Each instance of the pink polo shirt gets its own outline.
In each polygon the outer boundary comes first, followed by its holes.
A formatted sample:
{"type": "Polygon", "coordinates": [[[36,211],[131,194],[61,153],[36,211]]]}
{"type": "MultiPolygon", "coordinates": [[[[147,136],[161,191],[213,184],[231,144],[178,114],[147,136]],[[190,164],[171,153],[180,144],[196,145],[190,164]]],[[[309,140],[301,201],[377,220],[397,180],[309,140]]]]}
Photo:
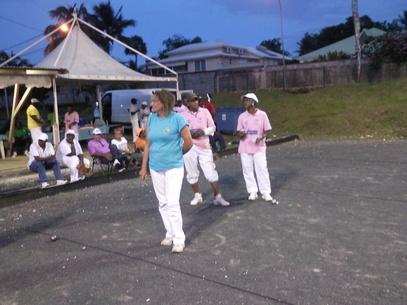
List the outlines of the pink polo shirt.
{"type": "MultiPolygon", "coordinates": [[[[207,109],[203,108],[198,108],[198,110],[195,114],[188,109],[179,113],[184,116],[187,121],[189,125],[189,129],[192,131],[200,129],[204,130],[209,127],[213,127],[215,131],[215,125],[211,115],[207,109]]],[[[204,149],[210,149],[209,136],[205,135],[193,140],[193,144],[198,147],[204,149]]]]}
{"type": "Polygon", "coordinates": [[[72,131],[73,129],[77,134],[79,129],[78,127],[79,121],[79,114],[75,111],[73,111],[70,115],[67,111],[65,114],[64,118],[65,128],[65,132],[66,132],[71,128],[69,128],[69,124],[73,122],[77,122],[78,123],[74,125],[71,127],[72,131]]]}
{"type": "Polygon", "coordinates": [[[263,110],[257,109],[255,113],[251,115],[247,110],[239,116],[238,121],[237,131],[244,129],[246,133],[246,137],[240,140],[238,151],[240,153],[244,153],[253,154],[259,152],[263,152],[266,150],[266,146],[265,139],[257,143],[256,144],[255,139],[262,136],[266,132],[272,129],[272,128],[267,115],[263,110]]]}

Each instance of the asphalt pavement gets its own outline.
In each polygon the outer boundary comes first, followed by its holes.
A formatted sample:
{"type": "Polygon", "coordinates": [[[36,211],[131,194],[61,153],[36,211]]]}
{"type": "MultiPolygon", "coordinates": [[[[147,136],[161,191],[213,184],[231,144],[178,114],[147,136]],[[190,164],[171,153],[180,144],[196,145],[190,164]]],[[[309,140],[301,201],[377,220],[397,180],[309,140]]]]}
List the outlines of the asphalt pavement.
{"type": "Polygon", "coordinates": [[[273,205],[262,200],[248,201],[238,154],[228,154],[216,161],[222,196],[232,203],[229,208],[211,205],[213,195],[209,184],[201,175],[200,186],[205,201],[196,207],[188,205],[194,193],[184,178],[181,200],[187,246],[182,254],[172,254],[170,248],[159,245],[165,234],[151,180],[139,180],[136,171],[128,171],[125,175],[96,178],[106,180],[77,187],[73,184],[48,190],[39,197],[39,190],[29,198],[12,198],[0,208],[0,304],[265,304],[407,304],[407,228],[406,224],[407,184],[407,141],[330,142],[295,141],[269,147],[267,153],[273,195],[281,204],[273,205]]]}

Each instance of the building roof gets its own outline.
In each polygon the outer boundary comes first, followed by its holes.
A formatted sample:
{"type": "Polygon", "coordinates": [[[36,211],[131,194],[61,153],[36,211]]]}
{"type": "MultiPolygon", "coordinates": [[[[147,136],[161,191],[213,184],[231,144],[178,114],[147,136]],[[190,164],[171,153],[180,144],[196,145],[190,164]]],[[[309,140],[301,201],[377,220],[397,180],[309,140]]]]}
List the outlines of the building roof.
{"type": "MultiPolygon", "coordinates": [[[[311,52],[297,57],[296,59],[300,61],[311,61],[318,58],[320,56],[326,55],[330,52],[343,52],[350,55],[356,53],[356,44],[355,35],[349,37],[329,45],[311,52]]],[[[380,36],[386,33],[386,32],[376,28],[369,29],[363,29],[360,35],[361,38],[366,37],[373,37],[380,36]]]]}
{"type": "MultiPolygon", "coordinates": [[[[184,64],[188,60],[194,60],[217,57],[240,58],[248,59],[252,60],[265,59],[283,60],[282,54],[271,51],[263,47],[250,47],[226,43],[218,40],[213,41],[189,44],[173,50],[166,52],[167,58],[160,60],[159,63],[168,64],[174,67],[174,62],[178,62],[179,65],[184,64]],[[228,48],[247,51],[243,54],[239,54],[231,52],[221,51],[220,49],[226,49],[228,48]]],[[[286,56],[285,59],[292,60],[292,58],[286,56]]],[[[146,64],[151,67],[152,63],[146,64]]]]}

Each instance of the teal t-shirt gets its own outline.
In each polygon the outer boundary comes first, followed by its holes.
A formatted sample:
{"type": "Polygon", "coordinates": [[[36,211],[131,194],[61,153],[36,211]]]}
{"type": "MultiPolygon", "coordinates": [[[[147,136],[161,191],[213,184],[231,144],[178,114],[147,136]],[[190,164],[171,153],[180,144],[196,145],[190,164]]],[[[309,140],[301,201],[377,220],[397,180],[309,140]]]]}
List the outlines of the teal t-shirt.
{"type": "Polygon", "coordinates": [[[173,112],[164,118],[159,118],[155,112],[148,117],[148,139],[150,142],[149,167],[156,171],[166,170],[170,169],[183,167],[183,154],[182,150],[183,144],[183,140],[180,133],[183,128],[188,125],[188,124],[184,117],[177,113],[173,112]]]}

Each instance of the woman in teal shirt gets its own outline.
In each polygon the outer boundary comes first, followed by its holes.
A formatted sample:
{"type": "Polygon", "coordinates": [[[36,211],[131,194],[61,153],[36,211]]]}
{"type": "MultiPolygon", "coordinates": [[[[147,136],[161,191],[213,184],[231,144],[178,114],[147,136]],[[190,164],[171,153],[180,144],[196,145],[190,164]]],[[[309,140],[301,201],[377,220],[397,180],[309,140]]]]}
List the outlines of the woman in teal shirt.
{"type": "Polygon", "coordinates": [[[150,171],[156,196],[159,202],[159,209],[166,231],[165,238],[161,241],[161,245],[165,246],[169,246],[173,245],[172,252],[177,253],[182,252],[185,246],[185,235],[183,231],[183,223],[179,200],[184,172],[183,154],[189,151],[193,145],[188,123],[182,115],[172,111],[175,102],[175,98],[172,93],[167,90],[159,90],[154,93],[151,101],[152,113],[149,117],[146,131],[147,136],[140,175],[142,179],[146,179],[149,165],[150,171]]]}

